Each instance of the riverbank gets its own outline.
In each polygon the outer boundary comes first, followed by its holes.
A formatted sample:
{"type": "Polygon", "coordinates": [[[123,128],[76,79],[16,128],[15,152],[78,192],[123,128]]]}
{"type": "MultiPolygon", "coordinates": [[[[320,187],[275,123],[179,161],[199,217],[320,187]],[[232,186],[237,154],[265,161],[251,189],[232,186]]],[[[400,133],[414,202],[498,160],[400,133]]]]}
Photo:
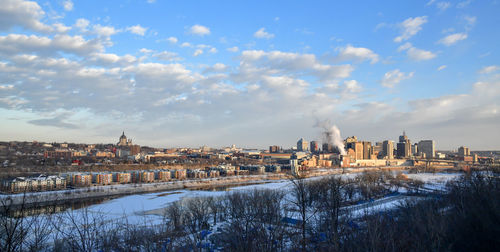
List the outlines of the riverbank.
{"type": "MultiPolygon", "coordinates": [[[[97,186],[88,187],[55,191],[37,192],[22,194],[8,194],[0,195],[0,199],[4,205],[13,206],[18,206],[22,205],[29,206],[56,204],[80,200],[137,194],[182,189],[199,189],[224,186],[245,185],[263,183],[290,179],[291,175],[287,173],[268,173],[260,175],[235,176],[212,178],[180,180],[164,182],[137,184],[124,184],[97,186]]],[[[316,177],[347,173],[360,173],[366,171],[393,170],[394,171],[403,170],[407,170],[411,167],[361,167],[357,168],[323,168],[310,170],[304,175],[307,177],[316,177]]]]}

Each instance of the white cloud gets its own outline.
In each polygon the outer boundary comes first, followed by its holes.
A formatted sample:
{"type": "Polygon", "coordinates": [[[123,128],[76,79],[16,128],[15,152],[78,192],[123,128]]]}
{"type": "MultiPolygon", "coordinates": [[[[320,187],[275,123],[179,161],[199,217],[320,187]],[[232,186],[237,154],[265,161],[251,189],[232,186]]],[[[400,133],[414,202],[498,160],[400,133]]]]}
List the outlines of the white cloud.
{"type": "Polygon", "coordinates": [[[436,56],[436,54],[435,54],[430,51],[422,50],[423,49],[418,49],[414,47],[412,47],[407,50],[407,54],[410,59],[417,61],[429,60],[435,58],[436,56]]]}
{"type": "Polygon", "coordinates": [[[90,55],[89,60],[91,63],[96,64],[104,66],[109,66],[114,64],[122,66],[126,66],[131,64],[137,61],[137,58],[131,55],[126,54],[128,55],[120,56],[115,54],[109,53],[94,53],[90,55]]]}
{"type": "Polygon", "coordinates": [[[448,46],[450,46],[458,42],[459,41],[464,40],[469,36],[465,33],[455,33],[445,37],[438,41],[438,43],[448,46]]]}
{"type": "Polygon", "coordinates": [[[442,11],[443,11],[449,8],[450,6],[451,8],[451,3],[449,2],[438,2],[437,4],[436,2],[436,7],[442,11]]]}
{"type": "Polygon", "coordinates": [[[179,46],[183,48],[186,47],[192,47],[192,45],[188,42],[184,42],[179,46]]]}
{"type": "Polygon", "coordinates": [[[143,48],[139,50],[140,52],[145,54],[149,54],[153,52],[153,50],[145,48],[143,48]]]}
{"type": "Polygon", "coordinates": [[[23,34],[10,34],[6,36],[0,36],[0,54],[9,55],[14,55],[20,53],[34,53],[46,55],[55,55],[61,52],[70,53],[80,55],[85,55],[93,52],[97,52],[103,49],[102,44],[96,40],[86,40],[81,36],[72,36],[59,34],[54,36],[53,38],[33,35],[28,36],[23,34]]]}
{"type": "Polygon", "coordinates": [[[209,49],[209,53],[213,53],[211,54],[217,53],[217,49],[214,47],[213,47],[209,49]]]}
{"type": "Polygon", "coordinates": [[[264,75],[283,74],[281,75],[293,74],[297,75],[298,73],[315,77],[322,82],[326,82],[349,77],[354,68],[351,64],[337,65],[329,65],[320,63],[314,54],[304,54],[275,51],[267,52],[259,50],[249,50],[241,52],[240,61],[240,67],[238,75],[234,76],[236,81],[241,81],[251,79],[258,79],[264,75]]]}
{"type": "Polygon", "coordinates": [[[99,24],[93,26],[93,32],[98,35],[104,37],[109,37],[119,32],[112,26],[103,26],[99,24]]]}
{"type": "Polygon", "coordinates": [[[203,72],[205,73],[209,73],[213,72],[218,73],[227,71],[229,68],[228,66],[222,63],[217,63],[213,65],[205,68],[203,72]]]}
{"type": "Polygon", "coordinates": [[[170,37],[166,39],[168,40],[166,41],[168,41],[173,44],[176,44],[178,41],[179,40],[175,37],[170,37]]]}
{"type": "Polygon", "coordinates": [[[70,29],[71,31],[71,27],[65,26],[64,24],[60,23],[56,23],[54,24],[53,25],[53,26],[56,32],[61,33],[65,33],[69,31],[70,29]]]}
{"type": "Polygon", "coordinates": [[[45,13],[42,9],[37,3],[33,1],[13,0],[3,0],[0,6],[0,30],[9,30],[14,27],[18,26],[40,32],[48,33],[53,31],[53,28],[45,24],[40,21],[45,15],[45,13]]]}
{"type": "Polygon", "coordinates": [[[148,28],[145,28],[139,25],[134,25],[136,26],[131,26],[126,28],[126,30],[132,33],[132,34],[141,35],[139,36],[144,36],[146,31],[147,31],[148,28]]]}
{"type": "Polygon", "coordinates": [[[275,35],[267,32],[266,33],[265,28],[260,28],[259,30],[254,33],[254,37],[264,39],[269,39],[274,38],[275,35]]]}
{"type": "Polygon", "coordinates": [[[429,60],[435,58],[437,54],[435,54],[430,51],[428,51],[420,49],[413,47],[411,43],[407,42],[399,47],[397,51],[402,51],[406,50],[407,56],[411,59],[417,61],[429,60]]]}
{"type": "Polygon", "coordinates": [[[240,49],[236,46],[228,48],[227,47],[227,51],[232,52],[238,52],[239,50],[240,49]]]}
{"type": "Polygon", "coordinates": [[[438,67],[437,70],[438,71],[444,70],[444,69],[448,67],[446,65],[442,65],[438,67]]]}
{"type": "Polygon", "coordinates": [[[67,0],[63,2],[63,6],[66,11],[72,11],[74,6],[73,2],[71,0],[67,0]]]}
{"type": "Polygon", "coordinates": [[[211,33],[209,28],[208,27],[196,24],[197,25],[193,25],[190,29],[190,33],[194,35],[202,36],[209,35],[211,33]]]}
{"type": "Polygon", "coordinates": [[[344,80],[345,89],[347,92],[352,93],[357,93],[361,91],[362,89],[358,82],[355,80],[346,80],[345,82],[344,80]]]}
{"type": "Polygon", "coordinates": [[[421,17],[409,18],[397,25],[401,28],[401,32],[400,36],[396,37],[393,42],[401,42],[405,40],[407,40],[417,34],[422,28],[421,26],[426,23],[427,23],[427,16],[419,16],[421,17]]]}
{"type": "Polygon", "coordinates": [[[81,18],[79,20],[78,18],[74,26],[79,29],[83,32],[87,31],[87,27],[88,27],[90,23],[87,19],[81,18]]]}
{"type": "Polygon", "coordinates": [[[203,50],[202,49],[198,49],[194,51],[196,52],[193,53],[193,57],[194,55],[195,57],[200,55],[203,54],[203,50]]]}
{"type": "Polygon", "coordinates": [[[158,59],[168,61],[178,61],[183,59],[180,57],[179,57],[178,53],[165,51],[164,51],[157,53],[153,54],[153,57],[155,57],[158,59]]]}
{"type": "Polygon", "coordinates": [[[500,66],[494,65],[490,65],[492,66],[488,66],[484,67],[481,69],[479,71],[480,74],[487,74],[495,72],[500,70],[500,66]]]}
{"type": "Polygon", "coordinates": [[[385,73],[383,78],[381,81],[382,86],[390,88],[392,88],[402,81],[410,78],[414,76],[414,72],[409,72],[411,73],[406,74],[398,69],[395,69],[386,73],[385,73]]]}
{"type": "Polygon", "coordinates": [[[468,6],[472,1],[473,0],[468,0],[460,2],[457,4],[457,8],[464,8],[468,6]]]}
{"type": "Polygon", "coordinates": [[[371,50],[367,48],[359,47],[354,47],[350,45],[347,45],[347,46],[339,49],[339,54],[337,55],[337,59],[341,61],[346,60],[362,61],[369,60],[372,64],[378,62],[379,58],[379,56],[371,50]]]}

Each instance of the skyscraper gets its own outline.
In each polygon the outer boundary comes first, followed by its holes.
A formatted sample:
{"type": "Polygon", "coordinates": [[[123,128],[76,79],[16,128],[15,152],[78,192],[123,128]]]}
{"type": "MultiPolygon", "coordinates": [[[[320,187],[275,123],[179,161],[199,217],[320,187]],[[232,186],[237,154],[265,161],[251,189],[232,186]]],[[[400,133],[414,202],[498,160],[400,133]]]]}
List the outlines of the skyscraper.
{"type": "Polygon", "coordinates": [[[383,142],[383,156],[387,158],[388,159],[393,159],[394,157],[394,142],[389,140],[387,140],[383,142]]]}
{"type": "Polygon", "coordinates": [[[318,152],[319,150],[319,145],[317,141],[311,141],[310,146],[310,151],[313,152],[318,152]]]}
{"type": "Polygon", "coordinates": [[[397,156],[400,158],[406,158],[411,156],[411,145],[410,141],[406,135],[404,131],[403,134],[404,135],[399,136],[399,143],[397,143],[397,156]]]}
{"type": "Polygon", "coordinates": [[[362,160],[363,158],[363,152],[364,154],[363,147],[363,143],[361,142],[357,142],[353,144],[355,145],[354,146],[355,156],[356,160],[362,160]]]}
{"type": "Polygon", "coordinates": [[[463,157],[464,156],[470,156],[470,149],[468,147],[462,146],[460,147],[459,147],[458,151],[458,155],[463,157]]]}
{"type": "Polygon", "coordinates": [[[421,153],[425,154],[425,157],[428,158],[434,158],[435,156],[435,142],[432,140],[423,140],[418,142],[418,151],[421,153]]]}
{"type": "Polygon", "coordinates": [[[371,142],[364,141],[362,142],[363,146],[363,159],[371,159],[371,154],[373,153],[372,150],[371,142]]]}
{"type": "Polygon", "coordinates": [[[308,151],[309,149],[309,142],[305,140],[302,137],[297,143],[297,150],[300,151],[308,151]]]}

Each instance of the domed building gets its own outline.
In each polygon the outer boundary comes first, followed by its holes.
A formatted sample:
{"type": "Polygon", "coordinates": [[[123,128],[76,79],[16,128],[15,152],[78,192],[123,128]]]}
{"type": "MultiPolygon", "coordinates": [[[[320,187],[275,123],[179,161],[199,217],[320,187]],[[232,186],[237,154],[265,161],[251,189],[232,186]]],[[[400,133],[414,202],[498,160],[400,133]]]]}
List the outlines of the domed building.
{"type": "Polygon", "coordinates": [[[118,141],[117,146],[132,146],[132,139],[127,139],[127,138],[124,133],[124,132],[123,130],[121,137],[120,135],[119,142],[118,141]]]}

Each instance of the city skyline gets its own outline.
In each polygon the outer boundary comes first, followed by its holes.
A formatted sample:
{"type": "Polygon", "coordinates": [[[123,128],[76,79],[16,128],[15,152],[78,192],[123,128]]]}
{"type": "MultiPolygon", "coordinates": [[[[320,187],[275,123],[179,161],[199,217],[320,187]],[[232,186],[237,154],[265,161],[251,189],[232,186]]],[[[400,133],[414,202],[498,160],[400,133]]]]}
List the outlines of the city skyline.
{"type": "Polygon", "coordinates": [[[500,150],[498,128],[500,121],[500,68],[498,44],[500,33],[495,27],[500,21],[500,4],[495,1],[434,1],[414,2],[390,1],[382,5],[374,2],[352,3],[330,3],[323,1],[296,3],[283,1],[240,3],[222,1],[213,6],[208,2],[132,1],[118,4],[93,1],[39,1],[5,0],[0,9],[0,141],[27,141],[101,143],[116,143],[117,133],[124,131],[134,139],[134,143],[154,147],[245,146],[265,149],[272,145],[293,146],[302,136],[306,141],[321,140],[321,129],[314,126],[325,119],[338,126],[343,139],[354,135],[366,142],[396,140],[404,129],[412,141],[433,139],[438,150],[452,150],[464,145],[474,150],[500,150]]]}

